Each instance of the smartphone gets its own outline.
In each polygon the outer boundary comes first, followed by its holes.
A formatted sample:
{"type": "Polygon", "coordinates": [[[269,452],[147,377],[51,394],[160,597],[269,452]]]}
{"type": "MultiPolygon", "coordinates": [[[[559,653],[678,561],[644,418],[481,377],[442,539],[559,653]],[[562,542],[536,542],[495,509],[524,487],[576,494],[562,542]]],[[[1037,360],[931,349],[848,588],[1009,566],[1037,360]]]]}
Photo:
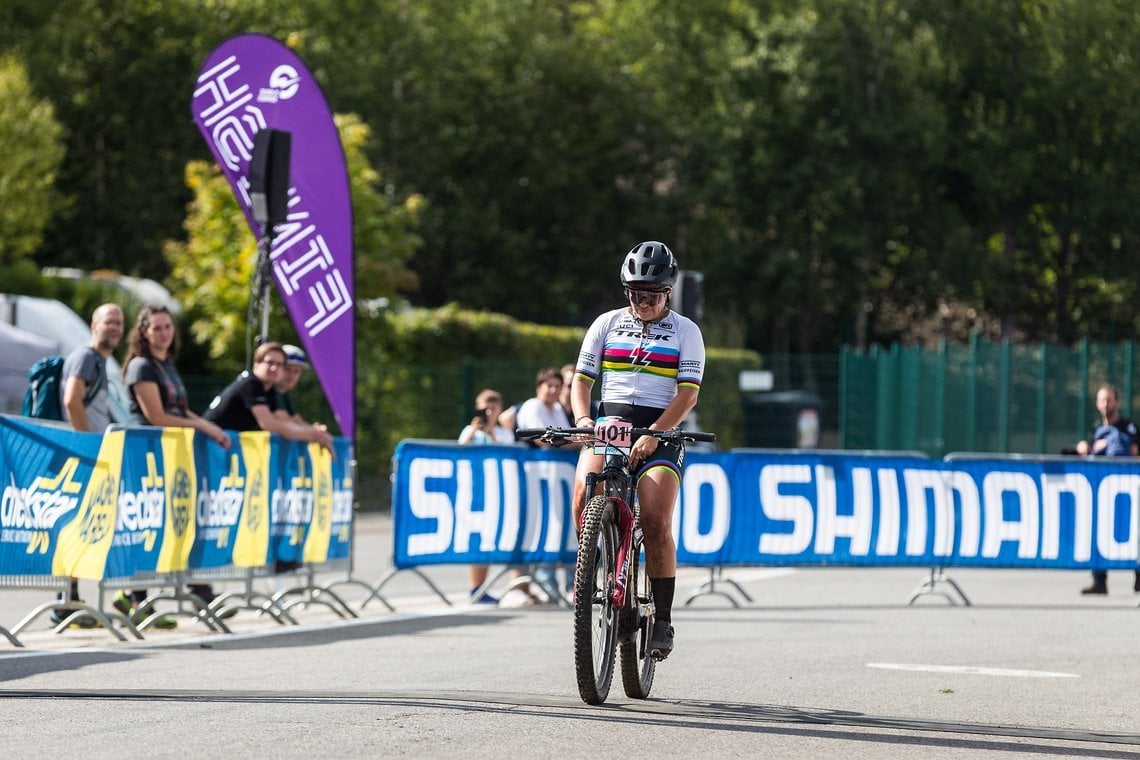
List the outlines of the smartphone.
{"type": "Polygon", "coordinates": [[[488,410],[484,408],[474,410],[473,414],[473,418],[478,418],[485,422],[487,421],[488,410]]]}

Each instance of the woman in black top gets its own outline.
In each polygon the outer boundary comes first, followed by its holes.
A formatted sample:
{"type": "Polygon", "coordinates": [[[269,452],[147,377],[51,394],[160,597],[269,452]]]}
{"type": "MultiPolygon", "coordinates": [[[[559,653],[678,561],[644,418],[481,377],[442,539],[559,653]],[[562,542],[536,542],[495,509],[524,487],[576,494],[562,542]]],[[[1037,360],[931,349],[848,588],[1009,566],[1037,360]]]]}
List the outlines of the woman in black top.
{"type": "Polygon", "coordinates": [[[130,411],[134,424],[164,427],[192,427],[207,436],[227,450],[231,444],[229,436],[217,425],[198,416],[188,408],[186,390],[174,363],[178,347],[178,336],[170,312],[165,306],[145,306],[139,313],[136,322],[128,337],[128,349],[124,366],[124,383],[130,391],[130,411]]]}
{"type": "MultiPolygon", "coordinates": [[[[169,311],[165,306],[150,305],[142,308],[128,337],[128,349],[124,363],[124,383],[130,392],[130,410],[133,424],[166,427],[190,427],[206,435],[226,450],[232,445],[229,435],[217,425],[198,416],[188,408],[186,389],[174,363],[178,347],[178,335],[169,311]]],[[[146,596],[146,590],[134,589],[127,596],[120,591],[113,603],[116,609],[137,619],[144,619],[154,610],[148,606],[139,609],[146,596]]],[[[212,588],[206,584],[191,584],[187,588],[208,604],[214,597],[212,588]]],[[[160,628],[172,628],[177,622],[164,616],[155,625],[160,628]]]]}

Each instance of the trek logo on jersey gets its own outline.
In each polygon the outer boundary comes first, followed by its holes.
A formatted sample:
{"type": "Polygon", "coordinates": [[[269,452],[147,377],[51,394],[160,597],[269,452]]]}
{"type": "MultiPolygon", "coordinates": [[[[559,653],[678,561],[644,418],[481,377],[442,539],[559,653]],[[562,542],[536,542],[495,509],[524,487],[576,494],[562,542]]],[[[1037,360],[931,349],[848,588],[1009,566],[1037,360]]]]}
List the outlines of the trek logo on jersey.
{"type": "Polygon", "coordinates": [[[627,329],[623,327],[619,327],[614,330],[614,334],[623,337],[639,340],[646,339],[665,342],[671,342],[674,336],[668,333],[652,332],[644,336],[641,329],[627,329]]]}

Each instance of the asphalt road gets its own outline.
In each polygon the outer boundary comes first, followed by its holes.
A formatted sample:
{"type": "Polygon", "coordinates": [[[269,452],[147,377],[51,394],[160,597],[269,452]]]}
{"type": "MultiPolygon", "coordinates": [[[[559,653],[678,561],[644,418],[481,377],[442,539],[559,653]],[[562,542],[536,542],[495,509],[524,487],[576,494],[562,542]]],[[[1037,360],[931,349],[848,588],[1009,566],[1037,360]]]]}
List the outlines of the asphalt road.
{"type": "MultiPolygon", "coordinates": [[[[910,594],[926,576],[920,569],[799,569],[729,568],[716,588],[728,595],[701,595],[676,611],[677,649],[659,668],[650,700],[628,700],[617,682],[606,705],[591,708],[579,700],[573,675],[569,610],[552,605],[530,607],[447,606],[413,573],[400,573],[381,589],[396,613],[372,599],[355,619],[342,619],[326,607],[294,608],[301,625],[284,626],[248,611],[231,619],[234,635],[213,634],[187,620],[174,632],[149,631],[143,643],[117,644],[104,630],[51,633],[45,622],[23,636],[24,651],[0,641],[0,743],[5,758],[75,755],[88,758],[558,757],[884,757],[915,758],[1140,757],[1140,722],[1135,713],[1140,684],[1140,616],[1129,573],[1110,573],[1110,596],[1091,598],[1077,594],[1088,578],[1077,572],[962,570],[951,575],[972,602],[970,607],[927,595],[908,607],[910,594]],[[755,600],[748,604],[726,580],[735,582],[755,600]]],[[[383,515],[365,516],[360,523],[356,575],[372,583],[385,576],[391,529],[383,515]]],[[[0,591],[0,624],[11,626],[42,597],[42,592],[0,591]]],[[[464,568],[433,568],[426,575],[456,603],[463,599],[464,568]]],[[[681,600],[709,575],[690,568],[678,579],[681,600]]],[[[358,608],[365,588],[345,585],[342,596],[358,608]]]]}

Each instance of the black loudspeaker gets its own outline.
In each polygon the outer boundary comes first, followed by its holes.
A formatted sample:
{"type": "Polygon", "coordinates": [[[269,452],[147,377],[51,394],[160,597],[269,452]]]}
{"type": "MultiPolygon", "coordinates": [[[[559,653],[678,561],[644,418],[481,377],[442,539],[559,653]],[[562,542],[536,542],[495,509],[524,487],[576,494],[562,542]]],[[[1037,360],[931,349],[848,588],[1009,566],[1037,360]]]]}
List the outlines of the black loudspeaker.
{"type": "Polygon", "coordinates": [[[250,195],[254,220],[270,228],[286,220],[290,170],[291,132],[272,129],[263,129],[255,134],[254,146],[249,168],[250,195]]]}
{"type": "Polygon", "coordinates": [[[703,272],[682,270],[679,274],[678,280],[673,290],[671,308],[676,311],[688,317],[699,325],[703,322],[704,303],[703,284],[704,277],[703,272]]]}

